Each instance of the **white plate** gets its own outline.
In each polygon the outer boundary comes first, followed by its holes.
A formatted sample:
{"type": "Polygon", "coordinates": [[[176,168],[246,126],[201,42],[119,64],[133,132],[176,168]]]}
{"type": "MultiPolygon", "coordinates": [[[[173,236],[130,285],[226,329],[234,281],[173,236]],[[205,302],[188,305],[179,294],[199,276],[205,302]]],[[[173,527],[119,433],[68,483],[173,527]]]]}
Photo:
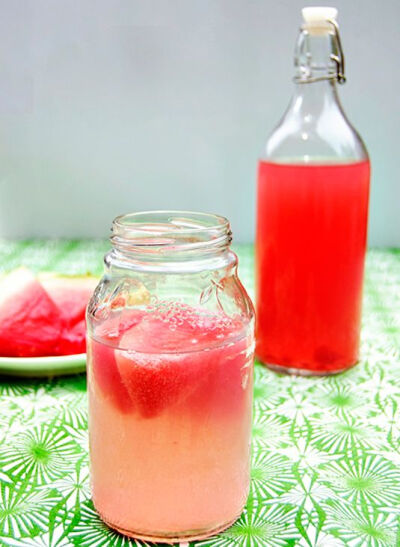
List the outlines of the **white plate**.
{"type": "Polygon", "coordinates": [[[74,374],[86,371],[86,353],[79,354],[62,356],[34,357],[28,358],[0,357],[0,375],[27,377],[49,377],[53,376],[74,374]]]}

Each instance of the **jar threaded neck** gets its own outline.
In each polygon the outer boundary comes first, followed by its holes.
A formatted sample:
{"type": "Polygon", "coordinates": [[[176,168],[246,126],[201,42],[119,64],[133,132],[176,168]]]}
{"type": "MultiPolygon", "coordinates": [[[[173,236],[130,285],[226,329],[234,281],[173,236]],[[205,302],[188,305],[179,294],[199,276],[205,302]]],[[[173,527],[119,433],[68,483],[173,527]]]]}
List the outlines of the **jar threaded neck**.
{"type": "Polygon", "coordinates": [[[145,212],[132,213],[116,217],[112,225],[112,233],[110,239],[114,248],[123,253],[146,255],[147,258],[165,256],[173,256],[183,254],[213,254],[221,252],[229,248],[232,240],[232,235],[229,221],[224,217],[212,214],[181,211],[151,211],[145,212]]]}

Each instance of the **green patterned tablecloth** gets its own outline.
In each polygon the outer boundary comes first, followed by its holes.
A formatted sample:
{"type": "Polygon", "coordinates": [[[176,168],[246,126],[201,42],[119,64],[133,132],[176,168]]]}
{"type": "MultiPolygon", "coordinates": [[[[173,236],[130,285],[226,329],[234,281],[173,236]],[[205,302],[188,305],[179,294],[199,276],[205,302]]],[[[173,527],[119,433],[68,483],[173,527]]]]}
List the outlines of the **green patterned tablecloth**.
{"type": "MultiPolygon", "coordinates": [[[[235,525],[217,537],[196,544],[209,547],[248,546],[388,547],[400,545],[400,250],[371,250],[368,255],[365,291],[362,354],[362,363],[346,373],[336,377],[309,379],[277,375],[256,365],[252,484],[247,508],[235,525]]],[[[106,546],[137,546],[145,543],[131,541],[109,530],[98,518],[91,504],[88,475],[86,390],[85,375],[42,381],[0,379],[0,545],[25,547],[106,546]]],[[[4,270],[23,264],[37,270],[54,270],[69,273],[90,271],[99,274],[102,269],[102,257],[108,246],[104,241],[48,242],[33,241],[20,243],[0,242],[0,265],[4,270]]],[[[253,296],[252,247],[238,247],[241,278],[253,296]]]]}

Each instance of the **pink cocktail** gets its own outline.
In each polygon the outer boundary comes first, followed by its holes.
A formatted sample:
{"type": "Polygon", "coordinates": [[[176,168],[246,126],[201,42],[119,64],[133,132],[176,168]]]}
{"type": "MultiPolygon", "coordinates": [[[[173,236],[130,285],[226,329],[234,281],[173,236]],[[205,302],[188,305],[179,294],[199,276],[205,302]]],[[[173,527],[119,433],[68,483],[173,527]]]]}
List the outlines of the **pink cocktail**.
{"type": "Polygon", "coordinates": [[[139,309],[128,309],[98,324],[89,335],[88,343],[90,427],[90,447],[93,499],[96,508],[103,520],[112,527],[134,537],[164,541],[201,538],[226,528],[240,515],[248,495],[250,447],[253,343],[252,330],[239,318],[171,302],[155,311],[150,306],[139,309]]]}

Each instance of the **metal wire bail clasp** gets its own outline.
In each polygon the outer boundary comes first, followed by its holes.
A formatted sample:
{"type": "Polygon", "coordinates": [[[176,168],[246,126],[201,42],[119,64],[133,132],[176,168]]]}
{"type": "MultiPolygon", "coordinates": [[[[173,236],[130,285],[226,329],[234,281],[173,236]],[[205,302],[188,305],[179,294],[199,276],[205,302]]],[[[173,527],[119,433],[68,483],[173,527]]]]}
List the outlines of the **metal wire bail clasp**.
{"type": "Polygon", "coordinates": [[[331,54],[331,58],[334,62],[336,66],[336,77],[339,84],[343,84],[346,82],[345,71],[345,66],[344,55],[342,46],[339,32],[339,28],[335,20],[330,19],[326,21],[332,25],[334,33],[335,38],[334,42],[335,46],[335,52],[331,54]]]}
{"type": "Polygon", "coordinates": [[[304,23],[300,28],[300,33],[295,52],[295,65],[297,68],[297,73],[294,77],[294,81],[299,84],[303,84],[317,82],[325,80],[336,80],[340,85],[346,82],[344,56],[338,26],[335,19],[325,19],[321,33],[321,27],[311,27],[304,23]],[[328,52],[324,61],[319,60],[314,63],[311,49],[311,40],[315,37],[322,37],[325,35],[330,35],[330,52],[328,58],[328,52]]]}

